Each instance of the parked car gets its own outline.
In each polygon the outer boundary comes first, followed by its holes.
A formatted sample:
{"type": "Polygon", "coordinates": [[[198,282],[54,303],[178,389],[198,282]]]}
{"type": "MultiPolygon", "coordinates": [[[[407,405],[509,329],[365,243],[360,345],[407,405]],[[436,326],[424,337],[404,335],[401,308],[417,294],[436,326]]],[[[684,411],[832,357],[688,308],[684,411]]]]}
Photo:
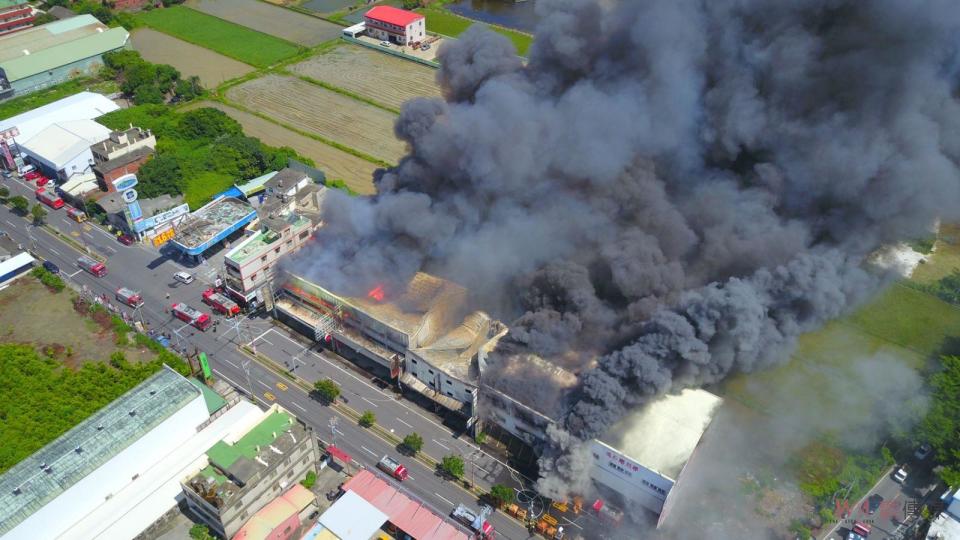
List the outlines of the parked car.
{"type": "Polygon", "coordinates": [[[127,234],[122,234],[117,237],[119,242],[124,245],[128,246],[132,245],[135,241],[135,239],[131,236],[127,234]]]}
{"type": "Polygon", "coordinates": [[[27,172],[25,172],[23,176],[25,180],[30,181],[42,177],[42,174],[34,170],[30,170],[28,171],[24,170],[27,172]]]}
{"type": "Polygon", "coordinates": [[[46,177],[41,175],[41,176],[36,179],[36,182],[37,186],[42,187],[46,185],[50,182],[49,178],[46,177]]]}
{"type": "Polygon", "coordinates": [[[186,272],[176,272],[173,276],[175,280],[180,282],[184,284],[189,284],[194,281],[194,277],[190,274],[186,272]]]}
{"type": "Polygon", "coordinates": [[[893,476],[894,480],[900,483],[904,483],[908,475],[908,468],[906,465],[902,465],[894,472],[893,476]]]}
{"type": "Polygon", "coordinates": [[[13,175],[13,173],[12,172],[8,170],[4,170],[2,173],[2,176],[7,179],[11,179],[13,175]]]}
{"type": "Polygon", "coordinates": [[[59,274],[60,270],[58,266],[54,263],[50,261],[45,261],[42,263],[42,267],[49,272],[53,274],[59,274]]]}
{"type": "Polygon", "coordinates": [[[933,450],[931,444],[925,443],[920,445],[915,452],[914,456],[916,459],[921,461],[927,459],[931,455],[933,450]]]}
{"type": "Polygon", "coordinates": [[[386,41],[382,41],[378,44],[381,46],[386,47],[390,47],[390,42],[386,41]]]}
{"type": "Polygon", "coordinates": [[[866,512],[871,515],[876,513],[880,507],[884,499],[880,494],[874,494],[867,498],[866,504],[867,507],[866,512]]]}
{"type": "Polygon", "coordinates": [[[420,47],[420,49],[425,51],[430,49],[431,47],[432,46],[428,43],[424,44],[420,47]]]}

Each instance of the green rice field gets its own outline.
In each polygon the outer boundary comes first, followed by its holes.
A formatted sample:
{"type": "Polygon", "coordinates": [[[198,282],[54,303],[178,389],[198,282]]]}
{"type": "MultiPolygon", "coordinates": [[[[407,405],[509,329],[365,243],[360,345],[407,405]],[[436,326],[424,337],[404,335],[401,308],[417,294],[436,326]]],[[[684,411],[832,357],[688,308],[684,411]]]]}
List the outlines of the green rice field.
{"type": "Polygon", "coordinates": [[[162,9],[156,9],[138,14],[136,19],[146,26],[243,62],[258,67],[267,67],[297,54],[302,50],[298,45],[282,39],[247,28],[183,6],[176,6],[162,9]]]}

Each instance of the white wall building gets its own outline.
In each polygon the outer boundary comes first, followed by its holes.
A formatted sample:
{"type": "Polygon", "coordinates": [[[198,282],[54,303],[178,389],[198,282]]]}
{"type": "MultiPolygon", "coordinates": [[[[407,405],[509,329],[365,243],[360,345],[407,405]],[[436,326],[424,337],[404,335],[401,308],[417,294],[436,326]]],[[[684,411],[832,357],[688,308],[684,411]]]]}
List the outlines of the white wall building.
{"type": "Polygon", "coordinates": [[[414,12],[401,9],[386,5],[379,5],[371,9],[364,14],[364,21],[367,34],[373,38],[402,45],[423,41],[426,37],[425,20],[424,16],[414,12]]]}
{"type": "Polygon", "coordinates": [[[176,497],[181,491],[179,480],[185,470],[189,470],[212,444],[233,432],[233,426],[254,414],[259,417],[260,409],[244,401],[229,409],[217,411],[218,417],[210,422],[210,410],[200,388],[172,370],[166,367],[0,476],[0,534],[5,540],[38,538],[38,530],[46,538],[114,539],[134,537],[176,505],[176,497]]]}
{"type": "Polygon", "coordinates": [[[47,127],[19,145],[22,154],[47,176],[62,181],[67,181],[77,175],[92,175],[94,162],[91,146],[108,139],[111,133],[109,129],[92,120],[81,119],[69,121],[58,122],[47,127]]]}
{"type": "Polygon", "coordinates": [[[23,113],[0,121],[0,132],[16,127],[20,134],[15,137],[16,142],[27,141],[41,131],[54,123],[78,120],[91,120],[110,112],[118,110],[120,107],[110,99],[100,94],[84,91],[23,113]]]}

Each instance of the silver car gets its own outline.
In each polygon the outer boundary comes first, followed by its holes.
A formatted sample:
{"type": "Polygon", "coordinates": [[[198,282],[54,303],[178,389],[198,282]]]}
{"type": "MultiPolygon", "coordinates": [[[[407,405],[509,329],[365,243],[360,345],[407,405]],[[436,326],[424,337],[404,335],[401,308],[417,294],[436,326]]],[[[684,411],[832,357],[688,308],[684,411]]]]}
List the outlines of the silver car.
{"type": "Polygon", "coordinates": [[[194,281],[194,277],[190,274],[186,272],[176,272],[173,276],[175,280],[180,282],[184,284],[189,284],[194,281]]]}

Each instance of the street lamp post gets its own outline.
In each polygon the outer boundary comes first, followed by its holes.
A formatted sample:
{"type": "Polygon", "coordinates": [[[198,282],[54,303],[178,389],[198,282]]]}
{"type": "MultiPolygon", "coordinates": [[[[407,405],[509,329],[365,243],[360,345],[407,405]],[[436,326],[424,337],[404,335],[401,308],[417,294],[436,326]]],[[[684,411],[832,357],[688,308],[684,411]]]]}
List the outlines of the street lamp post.
{"type": "Polygon", "coordinates": [[[332,416],[329,421],[329,423],[331,430],[332,441],[331,445],[336,446],[336,427],[338,423],[338,419],[336,416],[332,416]]]}
{"type": "Polygon", "coordinates": [[[250,396],[253,397],[252,384],[250,376],[250,368],[249,370],[250,361],[249,359],[245,359],[242,364],[242,368],[245,372],[248,385],[248,391],[250,396]]]}

